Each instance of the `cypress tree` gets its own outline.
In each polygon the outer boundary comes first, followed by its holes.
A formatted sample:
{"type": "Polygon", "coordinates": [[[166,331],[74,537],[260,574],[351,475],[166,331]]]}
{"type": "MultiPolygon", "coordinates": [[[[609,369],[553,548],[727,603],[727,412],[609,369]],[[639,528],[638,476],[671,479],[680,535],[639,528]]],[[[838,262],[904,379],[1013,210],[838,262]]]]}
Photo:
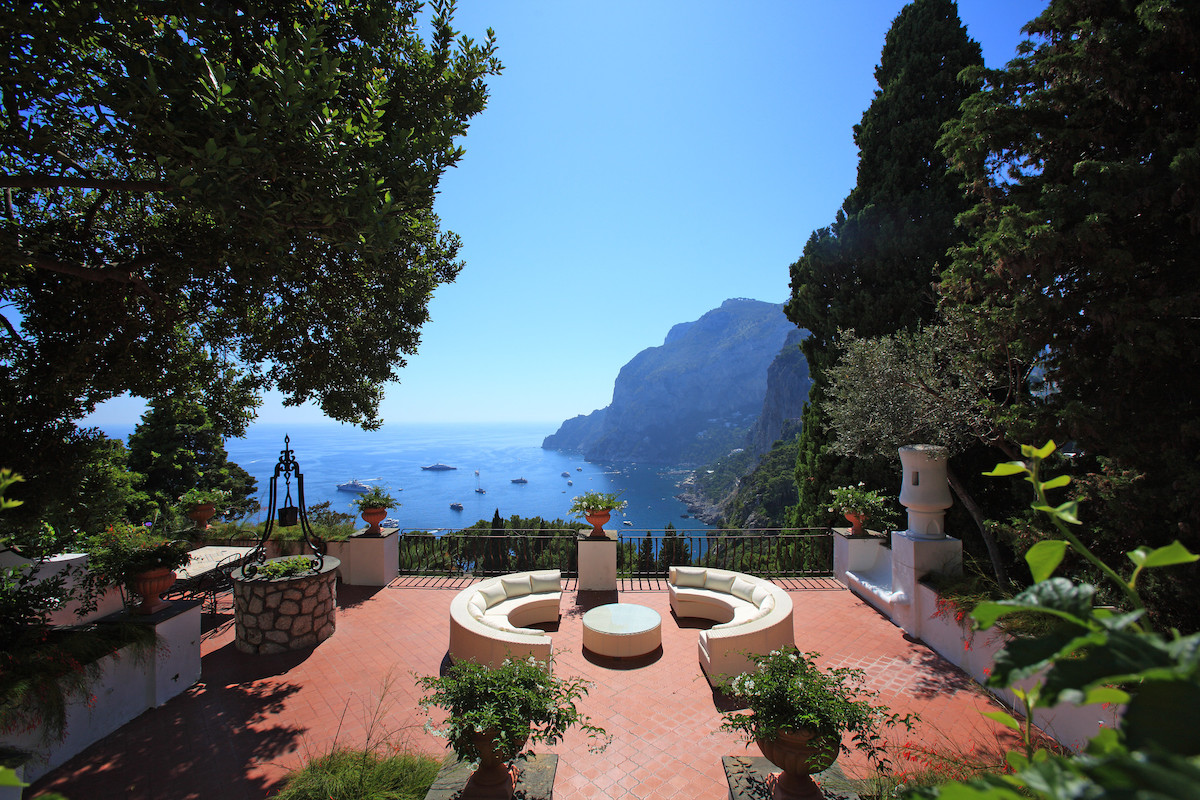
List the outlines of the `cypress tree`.
{"type": "Polygon", "coordinates": [[[958,241],[953,220],[968,207],[958,181],[937,146],[943,124],[957,115],[960,104],[980,85],[957,78],[965,67],[982,65],[981,48],[967,36],[953,0],[916,0],[903,8],[890,27],[875,73],[879,88],[853,135],[860,152],[857,184],[841,206],[833,225],[812,233],[799,260],[791,265],[791,298],[786,309],[789,319],[812,334],[802,345],[813,381],[796,468],[801,500],[789,519],[800,527],[829,524],[829,488],[861,478],[876,486],[893,484],[894,465],[875,465],[875,474],[861,461],[851,462],[828,451],[832,436],[820,411],[828,381],[826,373],[839,356],[832,342],[839,329],[853,328],[861,337],[883,335],[931,320],[937,308],[933,284],[948,261],[947,253],[958,241]]]}

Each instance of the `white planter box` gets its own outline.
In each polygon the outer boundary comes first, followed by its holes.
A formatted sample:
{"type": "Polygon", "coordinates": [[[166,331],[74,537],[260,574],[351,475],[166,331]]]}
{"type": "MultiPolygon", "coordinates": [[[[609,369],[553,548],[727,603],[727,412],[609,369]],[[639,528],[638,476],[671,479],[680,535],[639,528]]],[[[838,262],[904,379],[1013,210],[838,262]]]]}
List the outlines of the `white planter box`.
{"type": "Polygon", "coordinates": [[[328,542],[328,555],[340,559],[340,578],[345,585],[386,586],[399,575],[399,529],[386,529],[382,537],[367,537],[357,533],[343,542],[328,542]]]}
{"type": "MultiPolygon", "coordinates": [[[[916,588],[918,637],[943,657],[960,668],[980,684],[984,684],[993,666],[996,653],[1004,647],[1009,637],[995,629],[971,632],[969,624],[961,626],[952,613],[937,615],[937,592],[923,583],[916,588]]],[[[1061,744],[1076,751],[1081,750],[1100,727],[1115,727],[1122,708],[1097,705],[1079,706],[1061,702],[1054,708],[1034,711],[1034,724],[1061,744]]],[[[1011,709],[1024,713],[1024,707],[1010,691],[985,687],[998,699],[1011,709]]],[[[1022,689],[1034,684],[1040,679],[1036,676],[1018,684],[1022,689]]]]}
{"type": "Polygon", "coordinates": [[[100,660],[101,674],[90,690],[95,698],[90,709],[85,698],[77,698],[68,705],[65,739],[47,747],[40,744],[40,731],[34,731],[5,738],[2,744],[33,753],[34,757],[25,765],[23,779],[30,784],[64,763],[82,750],[113,732],[148,709],[161,705],[197,682],[201,671],[200,644],[201,605],[197,602],[175,601],[172,605],[149,618],[158,635],[158,644],[151,652],[139,659],[129,646],[100,660]]]}

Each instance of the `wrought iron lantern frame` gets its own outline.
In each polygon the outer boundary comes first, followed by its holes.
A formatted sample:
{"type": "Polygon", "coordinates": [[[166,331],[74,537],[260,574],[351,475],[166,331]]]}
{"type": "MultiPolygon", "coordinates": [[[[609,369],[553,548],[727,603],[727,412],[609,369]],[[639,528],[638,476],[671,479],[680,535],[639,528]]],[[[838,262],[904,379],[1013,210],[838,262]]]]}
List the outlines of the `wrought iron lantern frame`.
{"type": "Polygon", "coordinates": [[[278,484],[280,476],[284,478],[284,503],[291,503],[291,478],[295,475],[297,487],[297,506],[288,505],[278,508],[280,527],[288,527],[298,523],[305,543],[313,553],[311,568],[318,572],[324,567],[325,543],[312,529],[308,520],[304,492],[304,478],[290,445],[290,437],[285,435],[285,446],[281,452],[269,484],[268,516],[257,544],[248,557],[242,573],[251,578],[266,561],[266,544],[275,528],[277,517],[277,506],[279,501],[278,484]],[[293,516],[295,521],[284,521],[293,516]]]}

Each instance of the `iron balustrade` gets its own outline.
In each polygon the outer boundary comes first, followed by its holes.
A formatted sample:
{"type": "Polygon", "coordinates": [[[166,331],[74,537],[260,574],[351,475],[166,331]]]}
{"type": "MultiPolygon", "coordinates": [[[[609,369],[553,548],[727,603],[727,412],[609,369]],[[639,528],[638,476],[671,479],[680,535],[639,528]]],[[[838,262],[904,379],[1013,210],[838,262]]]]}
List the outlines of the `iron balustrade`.
{"type": "MultiPolygon", "coordinates": [[[[669,565],[689,565],[715,567],[754,574],[763,577],[812,577],[833,575],[833,537],[830,528],[806,529],[687,530],[646,529],[617,531],[617,577],[666,578],[669,565]]],[[[495,575],[534,569],[560,569],[566,578],[577,577],[579,528],[541,529],[507,529],[502,533],[475,529],[434,531],[402,529],[399,538],[399,573],[410,575],[495,575]]]]}

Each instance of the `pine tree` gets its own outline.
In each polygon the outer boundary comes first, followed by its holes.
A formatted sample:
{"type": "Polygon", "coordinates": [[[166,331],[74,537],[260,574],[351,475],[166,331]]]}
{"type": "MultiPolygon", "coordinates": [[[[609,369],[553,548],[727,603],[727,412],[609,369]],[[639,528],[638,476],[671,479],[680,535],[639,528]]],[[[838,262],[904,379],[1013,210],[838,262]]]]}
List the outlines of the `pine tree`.
{"type": "Polygon", "coordinates": [[[953,220],[968,204],[937,145],[943,124],[957,115],[960,104],[979,87],[957,79],[964,67],[982,64],[980,46],[967,36],[953,0],[915,0],[900,11],[887,35],[876,72],[879,89],[853,134],[860,153],[857,183],[839,211],[834,225],[814,232],[791,270],[792,295],[786,311],[792,321],[812,334],[802,345],[814,383],[804,418],[804,432],[796,470],[801,499],[790,519],[801,527],[827,524],[831,519],[826,507],[829,489],[848,480],[866,479],[874,485],[891,485],[894,468],[876,468],[874,476],[863,462],[850,462],[827,449],[832,437],[820,412],[827,384],[826,372],[838,358],[833,342],[839,328],[853,328],[861,336],[882,335],[932,319],[936,309],[933,285],[948,262],[947,253],[958,241],[953,220]]]}
{"type": "Polygon", "coordinates": [[[228,516],[239,517],[258,510],[256,480],[238,465],[229,461],[224,446],[224,437],[196,394],[181,393],[153,400],[129,440],[128,467],[141,476],[138,485],[160,508],[177,505],[179,497],[189,489],[222,490],[229,492],[229,501],[223,509],[228,516]]]}

